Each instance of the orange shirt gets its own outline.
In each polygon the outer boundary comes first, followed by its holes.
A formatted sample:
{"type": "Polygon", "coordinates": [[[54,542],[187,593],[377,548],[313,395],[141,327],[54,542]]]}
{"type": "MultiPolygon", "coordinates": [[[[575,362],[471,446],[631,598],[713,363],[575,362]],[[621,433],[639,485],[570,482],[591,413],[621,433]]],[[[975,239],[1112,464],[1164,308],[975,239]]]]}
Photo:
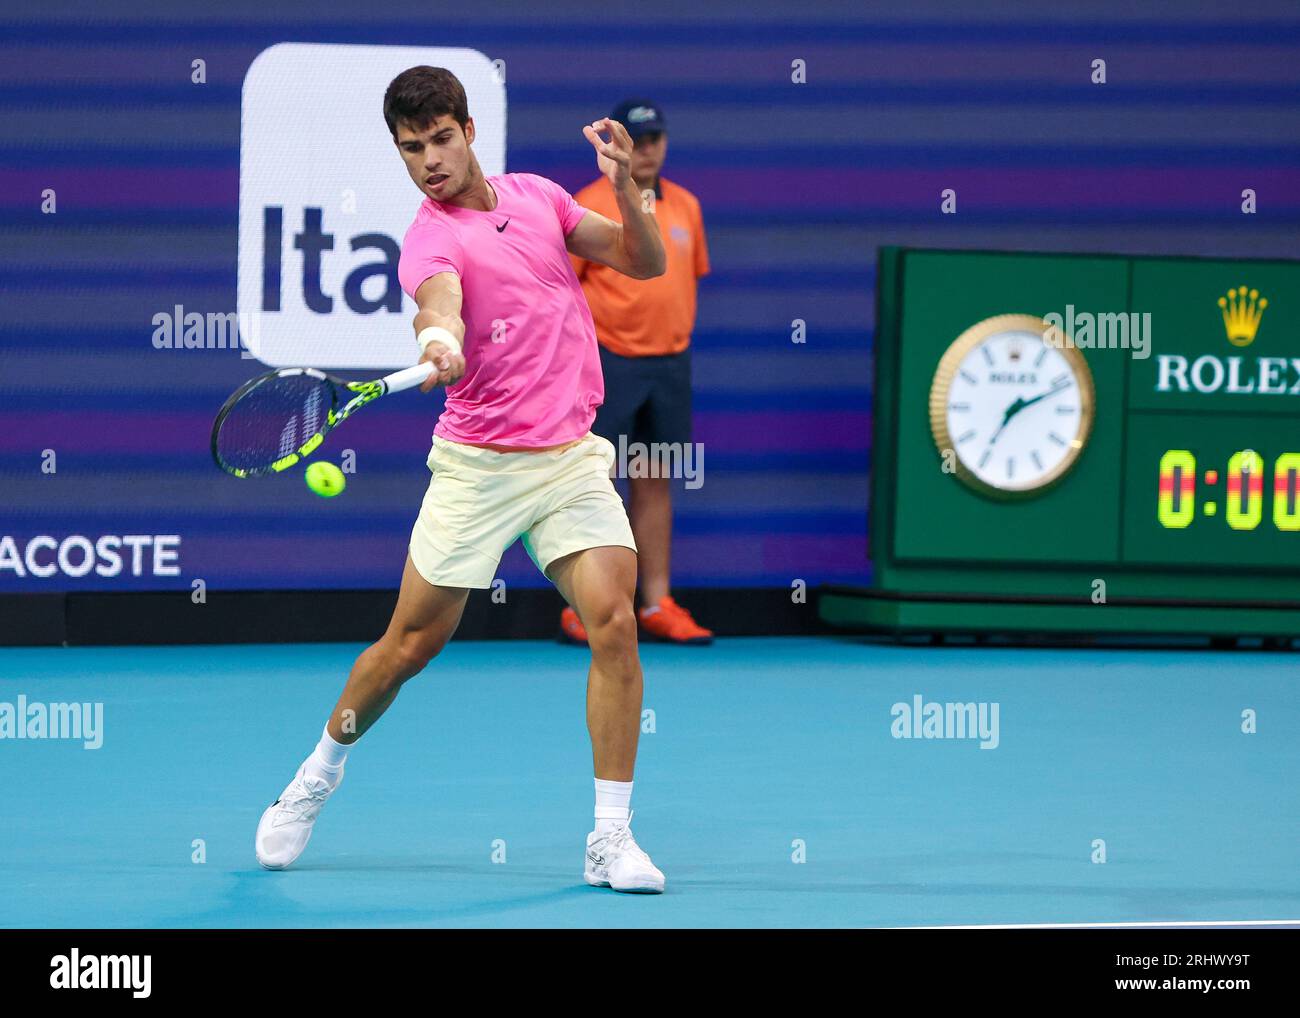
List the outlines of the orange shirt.
{"type": "MultiPolygon", "coordinates": [[[[697,280],[710,270],[699,202],[688,190],[660,177],[661,196],[655,199],[655,213],[666,254],[667,267],[664,275],[646,280],[633,279],[603,265],[570,255],[591,310],[599,342],[614,353],[628,357],[664,355],[682,352],[688,345],[695,322],[697,280]]],[[[622,222],[612,184],[603,176],[574,195],[578,204],[617,222],[622,222]]]]}

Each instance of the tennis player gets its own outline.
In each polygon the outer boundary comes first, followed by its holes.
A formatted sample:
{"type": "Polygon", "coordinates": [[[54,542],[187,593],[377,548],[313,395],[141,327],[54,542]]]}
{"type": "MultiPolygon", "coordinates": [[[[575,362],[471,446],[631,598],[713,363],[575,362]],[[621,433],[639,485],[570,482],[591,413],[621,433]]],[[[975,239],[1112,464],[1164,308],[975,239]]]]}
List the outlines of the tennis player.
{"type": "Polygon", "coordinates": [[[633,144],[623,125],[605,118],[582,129],[617,197],[621,224],[582,207],[558,184],[530,173],[484,177],[472,147],[476,135],[462,84],[445,68],[409,68],[392,81],[384,97],[384,116],[407,171],[425,197],[404,240],[398,269],[401,286],[419,305],[413,324],[422,360],[437,368],[422,390],[446,384],[447,396],[428,460],[432,478],[412,533],[397,604],[386,634],[358,657],[318,744],[259,824],[255,855],[265,868],[285,869],[303,852],[322,806],[341,782],[348,751],[393,702],[401,687],[442,650],[457,628],[470,589],[490,588],[502,554],[517,539],[584,622],[592,652],[586,704],[595,775],[595,826],[586,838],[585,880],[628,892],[662,892],[666,879],[632,837],[630,807],[642,698],[634,601],[637,550],[626,512],[610,479],[615,449],[589,431],[604,391],[593,320],[569,258],[572,254],[637,278],[654,278],[665,270],[665,253],[653,213],[645,210],[629,171],[633,144]]]}

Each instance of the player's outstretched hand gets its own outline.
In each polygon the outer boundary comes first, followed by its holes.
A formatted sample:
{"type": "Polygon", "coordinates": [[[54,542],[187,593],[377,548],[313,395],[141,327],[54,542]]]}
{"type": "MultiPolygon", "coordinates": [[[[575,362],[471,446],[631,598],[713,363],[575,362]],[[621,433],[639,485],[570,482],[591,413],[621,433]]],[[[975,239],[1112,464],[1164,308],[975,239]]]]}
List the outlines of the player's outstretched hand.
{"type": "Polygon", "coordinates": [[[462,353],[452,353],[447,346],[439,342],[433,342],[428,344],[419,363],[433,363],[436,369],[420,387],[421,392],[429,393],[436,385],[450,385],[462,377],[465,371],[465,360],[462,353]]]}
{"type": "Polygon", "coordinates": [[[609,118],[603,118],[583,127],[583,134],[596,150],[598,170],[611,181],[615,188],[619,188],[630,179],[630,161],[634,146],[630,136],[622,124],[609,118]],[[605,141],[601,136],[601,132],[607,132],[611,140],[605,141]]]}

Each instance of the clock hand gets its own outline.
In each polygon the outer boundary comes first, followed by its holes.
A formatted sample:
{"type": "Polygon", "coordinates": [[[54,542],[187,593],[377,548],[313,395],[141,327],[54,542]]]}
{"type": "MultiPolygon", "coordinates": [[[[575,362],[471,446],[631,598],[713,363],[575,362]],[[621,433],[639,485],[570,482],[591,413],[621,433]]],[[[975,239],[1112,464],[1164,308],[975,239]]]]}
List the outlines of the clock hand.
{"type": "Polygon", "coordinates": [[[1022,409],[1069,387],[1070,383],[1066,382],[1058,386],[1054,387],[1043,393],[1026,401],[1022,401],[1019,409],[1022,409]]]}
{"type": "Polygon", "coordinates": [[[1023,400],[1018,396],[1017,399],[1009,406],[1004,413],[1002,421],[995,433],[990,437],[989,446],[993,445],[1011,418],[1023,408],[1023,400]]]}
{"type": "Polygon", "coordinates": [[[1027,407],[1060,391],[1069,387],[1068,381],[1028,400],[1018,397],[1007,409],[1004,414],[1003,420],[997,430],[990,439],[989,445],[992,445],[1000,435],[1010,419],[1027,407]]]}

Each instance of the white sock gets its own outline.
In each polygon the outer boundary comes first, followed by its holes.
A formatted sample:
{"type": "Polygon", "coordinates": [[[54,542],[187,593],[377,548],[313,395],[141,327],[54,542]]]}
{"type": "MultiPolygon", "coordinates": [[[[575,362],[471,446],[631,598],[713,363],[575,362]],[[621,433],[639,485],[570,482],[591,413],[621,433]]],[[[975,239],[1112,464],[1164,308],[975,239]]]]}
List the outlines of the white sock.
{"type": "Polygon", "coordinates": [[[596,801],[595,806],[596,832],[603,834],[628,821],[633,782],[619,782],[595,778],[596,801]]]}
{"type": "Polygon", "coordinates": [[[326,727],[318,744],[306,761],[306,772],[324,779],[334,785],[339,780],[350,746],[338,742],[331,737],[326,727]]]}

